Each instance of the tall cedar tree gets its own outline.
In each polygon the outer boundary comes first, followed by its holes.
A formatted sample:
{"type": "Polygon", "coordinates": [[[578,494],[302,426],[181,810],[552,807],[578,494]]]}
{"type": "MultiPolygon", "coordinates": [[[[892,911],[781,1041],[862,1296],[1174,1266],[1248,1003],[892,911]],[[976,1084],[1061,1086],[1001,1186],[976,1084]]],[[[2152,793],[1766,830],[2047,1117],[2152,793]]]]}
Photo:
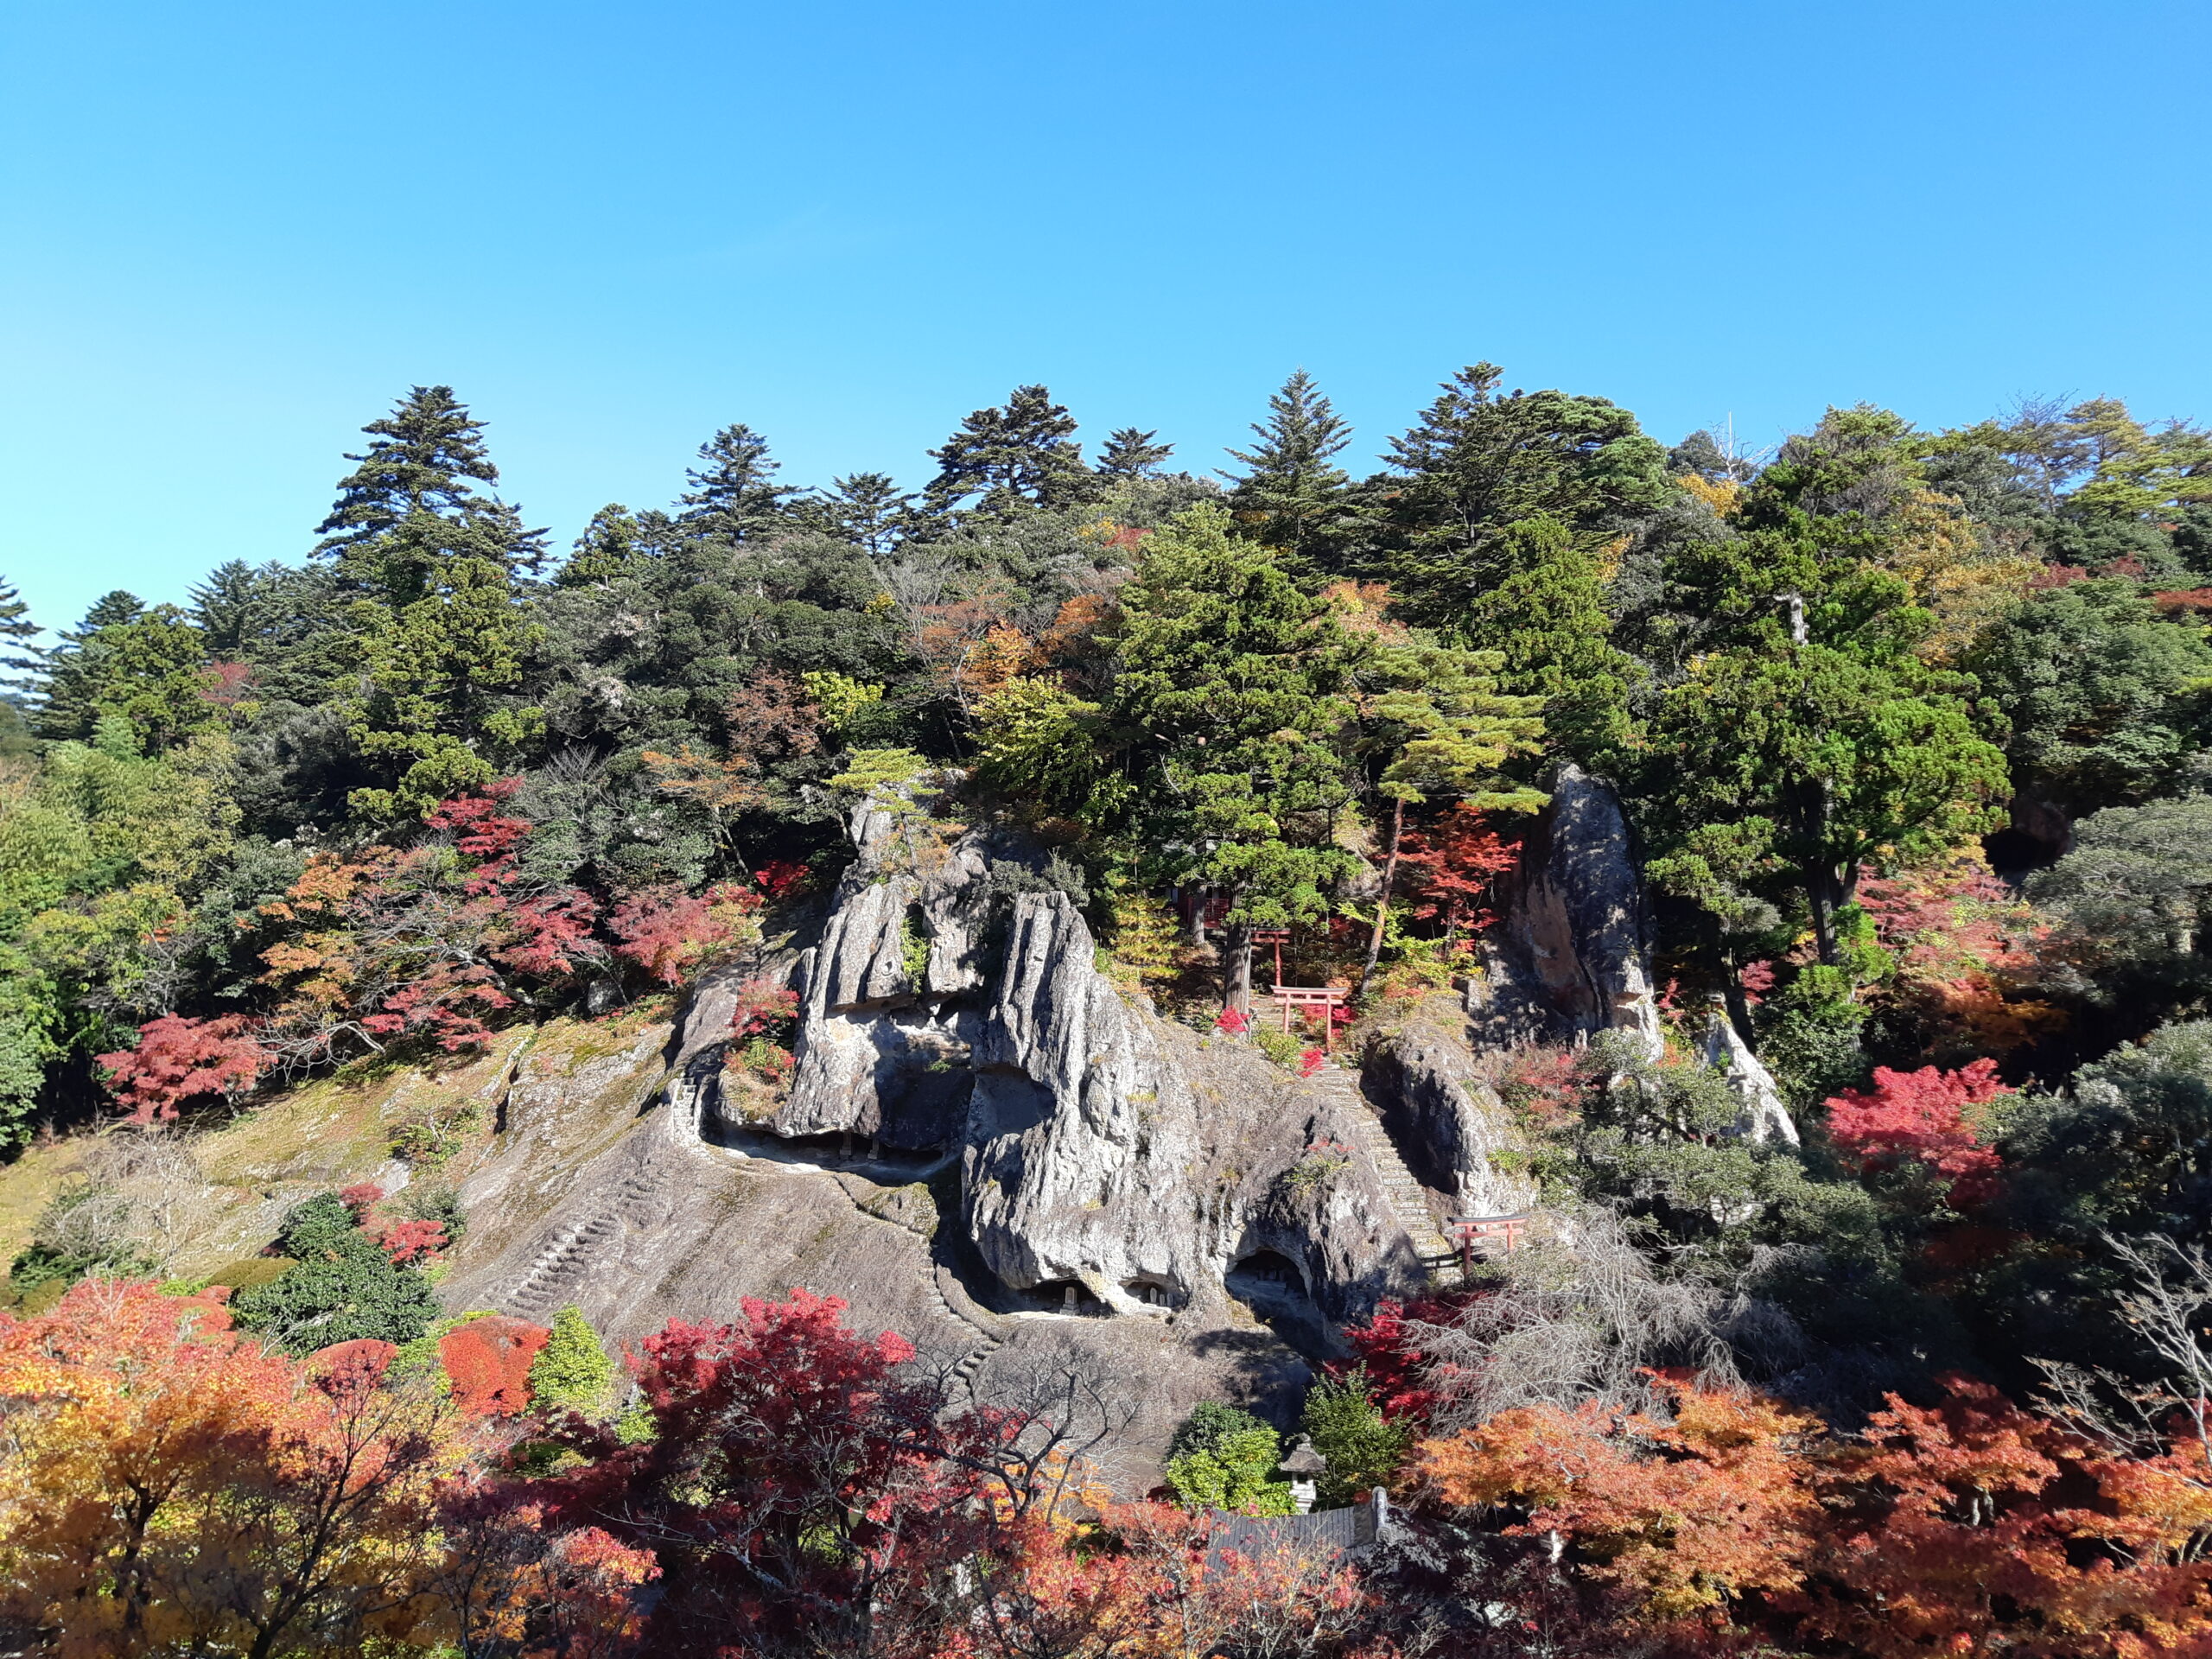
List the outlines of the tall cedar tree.
{"type": "Polygon", "coordinates": [[[923,511],[942,520],[965,514],[1003,521],[1028,510],[1076,505],[1093,494],[1096,481],[1072,438],[1077,425],[1065,407],[1053,403],[1045,385],[1016,386],[1005,406],[974,410],[944,445],[928,453],[940,469],[924,491],[923,511]]]}
{"type": "Polygon", "coordinates": [[[1583,544],[1596,547],[1616,534],[1621,523],[1659,509],[1672,494],[1662,448],[1642,432],[1633,415],[1606,400],[1550,390],[1497,395],[1502,370],[1481,362],[1456,374],[1410,431],[1390,442],[1390,461],[1403,476],[1373,479],[1363,486],[1378,537],[1374,573],[1389,578],[1411,620],[1450,630],[1458,625],[1469,601],[1497,582],[1499,543],[1510,526],[1541,513],[1551,515],[1583,544]]]}
{"type": "Polygon", "coordinates": [[[1270,399],[1268,421],[1251,426],[1257,441],[1251,450],[1228,452],[1247,469],[1243,474],[1221,473],[1232,484],[1230,503],[1241,535],[1306,557],[1314,556],[1339,513],[1350,476],[1332,460],[1349,444],[1352,429],[1335,413],[1328,397],[1319,391],[1308,372],[1300,367],[1270,399]]]}
{"type": "Polygon", "coordinates": [[[745,424],[735,423],[721,429],[698,449],[701,466],[686,472],[692,488],[683,495],[678,522],[688,534],[700,537],[721,537],[737,543],[753,540],[789,520],[789,499],[799,493],[798,487],[773,482],[780,464],[771,457],[766,439],[745,424]]]}
{"type": "Polygon", "coordinates": [[[1719,916],[1749,895],[1773,902],[1802,901],[1824,965],[1840,962],[1835,916],[1854,899],[1860,874],[1876,855],[1904,864],[1942,852],[2002,822],[1991,810],[2007,788],[2003,755],[1978,734],[1968,702],[1972,679],[1929,666],[1916,651],[1934,625],[1899,578],[1880,568],[1891,533],[1871,512],[1907,472],[1893,416],[1842,417],[1833,442],[1801,445],[1776,462],[1747,493],[1736,518],[1745,533],[1730,541],[1689,544],[1669,559],[1667,578],[1701,620],[1707,652],[1687,678],[1666,690],[1655,709],[1639,799],[1656,852],[1655,877],[1719,916]]]}
{"type": "Polygon", "coordinates": [[[1547,735],[1554,746],[1586,764],[1602,765],[1627,744],[1631,731],[1627,705],[1639,665],[1609,641],[1611,622],[1605,603],[1605,571],[1599,556],[1559,519],[1547,513],[1508,526],[1497,538],[1490,561],[1491,585],[1472,599],[1454,632],[1469,645],[1499,653],[1502,689],[1541,700],[1547,735]]]}
{"type": "Polygon", "coordinates": [[[1118,480],[1151,476],[1172,456],[1173,445],[1155,442],[1158,431],[1127,427],[1112,431],[1101,450],[1096,470],[1102,477],[1118,480]]]}
{"type": "Polygon", "coordinates": [[[1106,728],[1128,742],[1124,762],[1133,826],[1140,842],[1164,861],[1170,879],[1219,891],[1229,898],[1226,1001],[1241,1008],[1249,1001],[1251,928],[1312,921],[1329,912],[1331,885],[1356,868],[1357,858],[1335,842],[1338,817],[1352,802],[1352,778],[1341,745],[1353,715],[1347,675],[1357,648],[1326,601],[1302,589],[1275,551],[1231,537],[1227,511],[1205,504],[1187,510],[1147,539],[1135,575],[1122,593],[1123,613],[1116,641],[1121,669],[1105,708],[1106,728]]]}
{"type": "Polygon", "coordinates": [[[364,754],[384,772],[382,782],[352,792],[353,809],[376,820],[421,816],[439,800],[489,782],[538,723],[535,713],[517,703],[525,656],[537,634],[517,603],[516,577],[542,558],[543,533],[526,530],[512,508],[476,495],[468,480],[496,482],[497,472],[484,451],[480,426],[446,387],[415,388],[389,417],[365,428],[375,441],[341,486],[317,551],[335,558],[344,583],[357,594],[351,620],[359,636],[361,690],[346,707],[350,734],[364,754]]]}

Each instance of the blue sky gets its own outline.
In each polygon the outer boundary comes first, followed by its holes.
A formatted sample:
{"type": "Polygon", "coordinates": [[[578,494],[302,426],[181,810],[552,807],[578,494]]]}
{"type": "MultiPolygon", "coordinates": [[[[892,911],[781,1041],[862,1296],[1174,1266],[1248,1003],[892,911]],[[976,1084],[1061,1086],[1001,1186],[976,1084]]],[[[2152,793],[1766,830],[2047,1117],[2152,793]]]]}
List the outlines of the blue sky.
{"type": "Polygon", "coordinates": [[[1726,417],[1755,445],[1865,398],[1933,426],[1977,419],[2024,393],[2119,395],[2145,416],[2212,417],[2206,62],[2212,9],[2199,3],[1677,3],[687,4],[164,4],[9,0],[0,31],[0,567],[48,623],[67,623],[111,587],[172,601],[214,562],[302,557],[359,427],[412,383],[448,382],[487,421],[504,492],[565,544],[601,503],[664,504],[702,438],[734,419],[766,432],[795,483],[874,466],[921,481],[926,447],[1019,381],[1045,380],[1096,438],[1126,423],[1160,429],[1187,465],[1213,467],[1291,368],[1307,366],[1356,426],[1363,465],[1457,365],[1488,357],[1517,385],[1609,395],[1667,440],[1726,417]]]}

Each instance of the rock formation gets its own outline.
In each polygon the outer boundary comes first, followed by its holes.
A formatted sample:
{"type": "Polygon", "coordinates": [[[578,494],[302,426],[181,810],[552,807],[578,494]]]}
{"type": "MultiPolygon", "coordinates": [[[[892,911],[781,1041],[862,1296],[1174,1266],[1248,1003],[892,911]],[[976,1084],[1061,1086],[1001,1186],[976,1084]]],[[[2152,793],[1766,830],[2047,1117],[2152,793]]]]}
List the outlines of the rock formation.
{"type": "Polygon", "coordinates": [[[1777,1139],[1794,1147],[1799,1144],[1799,1135],[1774,1077],[1748,1046],[1725,1010],[1714,1009],[1703,1049],[1704,1064],[1722,1073],[1743,1106],[1734,1133],[1756,1143],[1777,1139]]]}
{"type": "Polygon", "coordinates": [[[1497,887],[1497,922],[1484,936],[1485,972],[1469,982],[1467,1005],[1484,1045],[1503,1047],[1519,1041],[1574,1042],[1609,1030],[1624,1032],[1651,1058],[1663,1052],[1657,1008],[1648,967],[1646,902],[1621,806],[1611,790],[1570,763],[1561,763],[1549,784],[1550,801],[1524,834],[1520,860],[1497,887]]]}

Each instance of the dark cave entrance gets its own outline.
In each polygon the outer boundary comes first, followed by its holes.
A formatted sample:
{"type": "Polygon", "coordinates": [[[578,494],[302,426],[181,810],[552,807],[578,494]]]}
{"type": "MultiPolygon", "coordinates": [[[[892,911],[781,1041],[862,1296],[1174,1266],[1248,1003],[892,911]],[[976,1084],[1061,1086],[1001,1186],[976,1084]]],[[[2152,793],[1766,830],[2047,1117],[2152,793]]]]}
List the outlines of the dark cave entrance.
{"type": "Polygon", "coordinates": [[[1332,1350],[1324,1319],[1306,1285],[1304,1271],[1287,1257],[1272,1249],[1258,1249],[1238,1259],[1224,1275],[1224,1286],[1252,1315],[1288,1344],[1308,1357],[1332,1350]]]}

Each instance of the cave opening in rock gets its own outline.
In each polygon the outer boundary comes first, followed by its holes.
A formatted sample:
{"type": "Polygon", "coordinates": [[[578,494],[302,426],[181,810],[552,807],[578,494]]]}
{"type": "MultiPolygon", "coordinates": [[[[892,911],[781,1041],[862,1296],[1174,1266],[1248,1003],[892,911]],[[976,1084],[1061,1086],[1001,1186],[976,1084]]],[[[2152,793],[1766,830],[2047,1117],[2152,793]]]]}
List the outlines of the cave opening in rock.
{"type": "Polygon", "coordinates": [[[1122,1289],[1131,1299],[1146,1306],[1166,1309],[1176,1307],[1181,1300],[1172,1285],[1165,1280],[1147,1275],[1142,1275],[1123,1281],[1122,1289]]]}
{"type": "Polygon", "coordinates": [[[1075,1280],[1046,1281],[1024,1293],[1042,1311],[1087,1316],[1103,1315],[1111,1311],[1086,1287],[1075,1280]]]}
{"type": "Polygon", "coordinates": [[[1279,1298],[1287,1295],[1304,1298],[1307,1295],[1303,1272],[1287,1257],[1273,1250],[1262,1249],[1243,1257],[1231,1267],[1224,1279],[1233,1292],[1242,1294],[1246,1290],[1260,1295],[1279,1298]]]}
{"type": "Polygon", "coordinates": [[[1332,1357],[1333,1349],[1324,1319],[1308,1288],[1303,1270],[1289,1258],[1271,1249],[1258,1249],[1238,1259],[1224,1275],[1224,1287],[1256,1321],[1268,1328],[1291,1347],[1309,1357],[1332,1357]]]}

